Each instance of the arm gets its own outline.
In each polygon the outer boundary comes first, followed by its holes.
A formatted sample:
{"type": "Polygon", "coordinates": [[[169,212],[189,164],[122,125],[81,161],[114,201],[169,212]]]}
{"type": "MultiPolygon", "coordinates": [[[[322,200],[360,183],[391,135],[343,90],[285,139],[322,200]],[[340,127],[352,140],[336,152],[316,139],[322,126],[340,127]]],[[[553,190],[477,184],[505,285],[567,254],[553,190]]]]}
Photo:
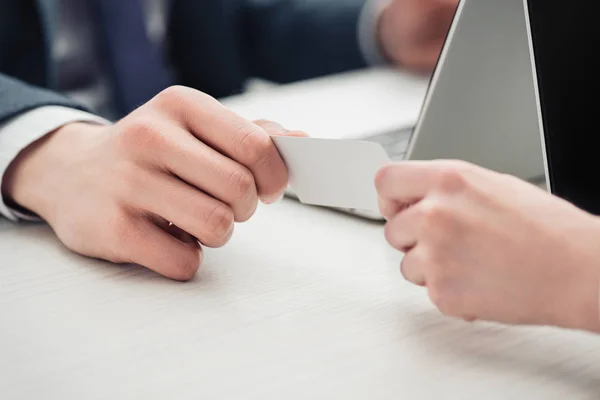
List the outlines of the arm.
{"type": "Polygon", "coordinates": [[[14,160],[29,146],[53,131],[66,124],[77,121],[104,123],[103,119],[83,111],[81,106],[60,95],[47,90],[36,88],[4,75],[0,74],[0,185],[3,189],[0,198],[0,214],[12,220],[20,218],[32,218],[29,214],[20,212],[14,207],[9,207],[9,198],[5,194],[5,176],[14,160]]]}

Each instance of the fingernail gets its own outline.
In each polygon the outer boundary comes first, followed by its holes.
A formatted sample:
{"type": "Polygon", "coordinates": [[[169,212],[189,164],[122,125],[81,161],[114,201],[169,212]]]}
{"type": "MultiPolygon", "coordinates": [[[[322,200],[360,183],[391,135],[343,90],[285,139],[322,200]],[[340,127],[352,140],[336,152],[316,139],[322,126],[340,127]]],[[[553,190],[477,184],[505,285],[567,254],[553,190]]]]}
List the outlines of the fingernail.
{"type": "Polygon", "coordinates": [[[288,130],[281,125],[275,122],[269,122],[271,123],[267,124],[268,129],[272,129],[277,132],[280,133],[286,133],[290,131],[288,130]]]}
{"type": "Polygon", "coordinates": [[[271,135],[274,134],[284,134],[288,132],[290,132],[281,125],[275,122],[271,121],[264,120],[261,120],[254,123],[264,129],[267,133],[271,135]]]}
{"type": "Polygon", "coordinates": [[[265,197],[261,199],[263,203],[269,205],[274,204],[282,200],[285,194],[286,193],[282,193],[271,197],[265,197]]]}

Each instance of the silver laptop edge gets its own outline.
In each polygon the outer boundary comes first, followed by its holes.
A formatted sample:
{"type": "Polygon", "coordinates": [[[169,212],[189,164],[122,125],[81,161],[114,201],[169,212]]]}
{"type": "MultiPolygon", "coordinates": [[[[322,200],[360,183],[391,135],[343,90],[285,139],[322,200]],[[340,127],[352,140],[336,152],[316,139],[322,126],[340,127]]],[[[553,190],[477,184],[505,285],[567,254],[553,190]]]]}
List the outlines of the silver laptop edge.
{"type": "Polygon", "coordinates": [[[551,192],[551,176],[549,172],[548,154],[546,146],[544,126],[542,112],[541,98],[540,95],[536,61],[534,53],[531,23],[528,0],[523,0],[523,4],[526,22],[528,42],[532,72],[537,111],[537,115],[539,126],[539,130],[544,170],[543,181],[538,183],[544,184],[546,191],[551,192]]]}

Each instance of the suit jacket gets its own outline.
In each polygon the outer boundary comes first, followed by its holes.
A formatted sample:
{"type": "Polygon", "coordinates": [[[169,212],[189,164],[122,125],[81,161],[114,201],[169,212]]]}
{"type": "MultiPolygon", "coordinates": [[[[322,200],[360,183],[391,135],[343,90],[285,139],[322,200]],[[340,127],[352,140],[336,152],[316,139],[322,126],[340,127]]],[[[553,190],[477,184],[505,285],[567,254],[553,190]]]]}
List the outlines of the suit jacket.
{"type": "MultiPolygon", "coordinates": [[[[238,93],[248,77],[259,77],[283,83],[365,66],[357,40],[358,19],[365,0],[171,0],[167,39],[171,60],[180,84],[198,89],[217,97],[238,93]]],[[[63,105],[77,108],[81,106],[55,92],[54,67],[50,54],[54,26],[57,22],[55,0],[0,0],[0,122],[33,108],[48,105],[63,105]]]]}

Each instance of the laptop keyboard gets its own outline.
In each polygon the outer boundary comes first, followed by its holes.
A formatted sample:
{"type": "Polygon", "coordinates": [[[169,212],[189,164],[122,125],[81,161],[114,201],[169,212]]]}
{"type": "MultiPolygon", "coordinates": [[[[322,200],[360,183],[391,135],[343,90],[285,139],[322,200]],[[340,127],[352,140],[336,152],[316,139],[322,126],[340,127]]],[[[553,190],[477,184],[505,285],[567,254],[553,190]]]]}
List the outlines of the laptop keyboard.
{"type": "Polygon", "coordinates": [[[370,136],[364,139],[381,144],[389,156],[392,161],[404,161],[408,147],[412,129],[406,129],[408,130],[396,131],[370,136]]]}

